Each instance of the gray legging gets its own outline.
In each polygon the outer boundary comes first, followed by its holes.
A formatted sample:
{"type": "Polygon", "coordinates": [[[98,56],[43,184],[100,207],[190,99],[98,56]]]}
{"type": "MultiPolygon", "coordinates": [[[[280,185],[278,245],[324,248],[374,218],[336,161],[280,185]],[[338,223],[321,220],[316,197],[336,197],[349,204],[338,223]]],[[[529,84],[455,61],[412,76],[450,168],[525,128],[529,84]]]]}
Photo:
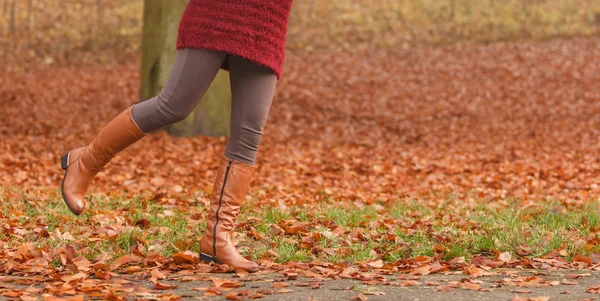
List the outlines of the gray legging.
{"type": "Polygon", "coordinates": [[[253,165],[256,159],[258,149],[273,97],[277,80],[276,74],[269,69],[246,59],[222,52],[207,50],[186,48],[178,51],[176,55],[175,63],[164,88],[158,96],[135,105],[132,110],[133,119],[143,132],[148,133],[163,127],[180,121],[186,118],[198,104],[226,59],[229,67],[232,96],[232,103],[230,128],[231,134],[225,152],[226,157],[245,163],[253,165]]]}

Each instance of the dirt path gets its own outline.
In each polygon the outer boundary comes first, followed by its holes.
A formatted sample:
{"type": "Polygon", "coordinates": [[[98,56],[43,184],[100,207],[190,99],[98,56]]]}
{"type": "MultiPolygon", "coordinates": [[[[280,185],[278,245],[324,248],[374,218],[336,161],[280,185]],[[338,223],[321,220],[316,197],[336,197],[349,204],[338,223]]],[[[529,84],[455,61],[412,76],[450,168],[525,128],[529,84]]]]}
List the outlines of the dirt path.
{"type": "MultiPolygon", "coordinates": [[[[398,300],[431,301],[464,300],[511,300],[516,296],[525,298],[548,297],[552,300],[582,300],[586,298],[600,299],[600,295],[586,292],[589,288],[600,284],[600,273],[596,272],[576,271],[556,271],[541,275],[538,271],[506,270],[512,277],[505,274],[497,276],[474,279],[461,274],[435,275],[422,277],[416,281],[415,285],[405,287],[390,285],[368,285],[356,280],[331,280],[322,282],[312,279],[301,278],[289,282],[282,275],[270,274],[259,276],[249,276],[245,285],[232,291],[246,290],[255,291],[262,290],[266,292],[273,291],[274,295],[266,295],[260,300],[282,300],[297,301],[317,300],[321,301],[334,300],[361,300],[359,296],[364,296],[365,300],[398,300]],[[515,282],[509,285],[504,281],[507,277],[514,280],[520,277],[535,277],[549,282],[545,284],[537,284],[531,281],[515,282]],[[289,283],[289,287],[272,288],[279,280],[283,283],[289,283]],[[576,279],[567,279],[566,275],[586,275],[576,279]],[[465,287],[462,284],[472,281],[473,286],[465,287]],[[319,288],[311,288],[315,283],[323,283],[319,288]],[[287,289],[292,291],[288,293],[276,293],[287,289]],[[482,290],[473,290],[480,286],[482,290]],[[570,284],[564,284],[565,279],[570,284]],[[453,285],[459,287],[450,289],[453,285]]],[[[187,298],[204,296],[204,292],[191,290],[202,286],[198,283],[188,282],[180,284],[174,292],[187,298]]],[[[207,300],[222,300],[223,296],[207,297],[207,300]]],[[[387,277],[390,281],[403,282],[395,277],[387,277]]]]}
{"type": "MultiPolygon", "coordinates": [[[[335,280],[311,279],[302,277],[292,280],[280,274],[268,274],[250,275],[241,280],[232,274],[203,274],[194,276],[207,279],[203,281],[160,280],[161,285],[172,285],[177,287],[167,290],[154,290],[154,283],[145,280],[141,282],[130,279],[134,286],[145,286],[149,292],[129,295],[146,300],[160,300],[162,295],[166,300],[177,295],[184,300],[235,300],[235,292],[241,301],[243,296],[247,299],[294,301],[375,300],[404,300],[427,301],[466,300],[513,300],[515,296],[537,300],[599,300],[600,294],[588,292],[591,287],[600,286],[600,272],[561,270],[563,271],[544,272],[529,270],[501,270],[496,276],[476,278],[470,278],[458,273],[454,273],[424,276],[416,280],[398,280],[398,277],[386,276],[392,285],[373,285],[357,280],[339,279],[335,280]],[[210,287],[218,283],[225,283],[229,279],[242,284],[239,288],[220,288],[221,295],[210,296],[210,287]],[[403,287],[393,283],[407,285],[403,287]]],[[[0,301],[12,299],[0,297],[0,301]]],[[[41,289],[43,285],[33,285],[41,289]]],[[[0,286],[10,284],[6,282],[0,286]]],[[[19,285],[15,287],[27,288],[19,285]]]]}

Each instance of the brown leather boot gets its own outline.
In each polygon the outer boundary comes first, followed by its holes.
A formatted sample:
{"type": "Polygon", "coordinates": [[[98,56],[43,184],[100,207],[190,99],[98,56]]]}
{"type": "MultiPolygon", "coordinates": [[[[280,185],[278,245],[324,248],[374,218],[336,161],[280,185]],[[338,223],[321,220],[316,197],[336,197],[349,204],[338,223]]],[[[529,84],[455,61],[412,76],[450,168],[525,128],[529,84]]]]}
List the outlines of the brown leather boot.
{"type": "Polygon", "coordinates": [[[255,167],[245,164],[223,157],[219,166],[213,190],[213,195],[211,200],[206,232],[200,241],[200,248],[202,260],[207,263],[214,262],[226,264],[236,269],[243,269],[250,272],[256,272],[259,268],[257,264],[242,257],[238,252],[230,240],[231,233],[233,229],[243,201],[247,192],[255,167]]]}
{"type": "Polygon", "coordinates": [[[77,215],[81,214],[85,206],[84,196],[86,191],[95,175],[118,153],[133,143],[142,138],[145,134],[134,122],[131,114],[131,106],[112,120],[102,129],[91,143],[87,146],[74,149],[62,156],[61,160],[61,164],[65,172],[61,186],[62,197],[70,210],[77,215]]]}

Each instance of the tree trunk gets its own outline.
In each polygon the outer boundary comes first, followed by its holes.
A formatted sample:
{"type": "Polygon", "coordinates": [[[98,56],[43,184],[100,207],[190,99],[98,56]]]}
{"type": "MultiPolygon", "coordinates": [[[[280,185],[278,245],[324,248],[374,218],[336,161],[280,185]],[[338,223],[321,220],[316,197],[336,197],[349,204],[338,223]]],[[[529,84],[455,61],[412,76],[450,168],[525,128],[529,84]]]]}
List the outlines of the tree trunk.
{"type": "Polygon", "coordinates": [[[33,15],[32,17],[33,11],[33,0],[28,0],[27,24],[27,48],[31,50],[32,45],[33,27],[33,15]]]}
{"type": "MultiPolygon", "coordinates": [[[[101,32],[103,28],[104,9],[103,0],[96,0],[95,11],[95,21],[94,25],[92,29],[93,33],[94,41],[96,41],[94,44],[96,44],[97,43],[97,39],[99,35],[99,32],[101,32]]],[[[98,45],[94,45],[95,48],[98,45]]]]}
{"type": "Polygon", "coordinates": [[[13,40],[16,40],[16,12],[15,8],[16,4],[16,0],[13,0],[11,3],[10,14],[10,30],[13,40]]]}
{"type": "MultiPolygon", "coordinates": [[[[189,0],[145,0],[142,46],[141,87],[140,97],[142,101],[157,95],[165,84],[175,59],[175,46],[179,21],[189,0]]],[[[231,99],[229,80],[228,74],[221,69],[197,108],[183,121],[165,128],[170,134],[178,136],[193,136],[201,134],[209,136],[225,136],[229,134],[229,126],[231,99]]]]}

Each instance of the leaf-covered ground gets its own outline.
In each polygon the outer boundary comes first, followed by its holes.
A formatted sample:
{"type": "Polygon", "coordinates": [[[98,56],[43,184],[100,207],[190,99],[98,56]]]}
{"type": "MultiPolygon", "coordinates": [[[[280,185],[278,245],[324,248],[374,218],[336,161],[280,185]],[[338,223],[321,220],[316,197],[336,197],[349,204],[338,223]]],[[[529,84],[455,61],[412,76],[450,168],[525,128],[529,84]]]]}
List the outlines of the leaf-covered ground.
{"type": "MultiPolygon", "coordinates": [[[[258,161],[258,170],[238,227],[239,247],[243,254],[259,261],[265,270],[311,277],[377,280],[377,275],[408,273],[415,276],[454,270],[475,277],[486,275],[489,268],[506,267],[547,269],[564,268],[596,269],[600,263],[600,222],[598,202],[600,188],[600,38],[583,38],[563,41],[510,43],[470,47],[335,53],[313,52],[290,54],[265,133],[258,161]]],[[[0,283],[2,294],[27,300],[41,294],[103,296],[110,291],[118,298],[126,296],[178,298],[174,295],[132,289],[140,278],[151,279],[157,289],[170,290],[162,280],[171,277],[201,277],[202,273],[227,269],[198,263],[196,239],[201,236],[215,168],[226,143],[226,138],[174,138],[162,132],[153,133],[122,153],[94,179],[86,215],[73,217],[61,201],[58,188],[62,175],[58,160],[65,151],[89,142],[106,122],[138,99],[137,64],[56,67],[6,65],[0,78],[0,275],[13,277],[11,284],[45,283],[28,289],[0,283]]],[[[225,283],[208,282],[208,296],[225,283]]]]}

